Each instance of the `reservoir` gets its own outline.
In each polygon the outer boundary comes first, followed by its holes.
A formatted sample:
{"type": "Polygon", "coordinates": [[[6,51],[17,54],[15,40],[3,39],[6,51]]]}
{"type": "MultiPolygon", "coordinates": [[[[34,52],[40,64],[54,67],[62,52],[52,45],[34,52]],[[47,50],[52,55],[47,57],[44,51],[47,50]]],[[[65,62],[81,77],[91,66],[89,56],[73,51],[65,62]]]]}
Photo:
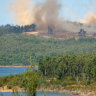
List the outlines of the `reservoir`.
{"type": "Polygon", "coordinates": [[[27,71],[28,68],[26,67],[0,67],[0,77],[5,76],[17,74],[19,74],[27,71]]]}

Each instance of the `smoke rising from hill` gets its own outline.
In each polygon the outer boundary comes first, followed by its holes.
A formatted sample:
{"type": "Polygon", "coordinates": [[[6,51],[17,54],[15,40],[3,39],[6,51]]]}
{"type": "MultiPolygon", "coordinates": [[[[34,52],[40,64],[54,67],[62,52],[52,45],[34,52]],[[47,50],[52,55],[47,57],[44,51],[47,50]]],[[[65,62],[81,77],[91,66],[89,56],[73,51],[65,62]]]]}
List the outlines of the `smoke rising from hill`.
{"type": "Polygon", "coordinates": [[[10,6],[10,10],[13,14],[14,18],[17,22],[18,23],[20,24],[18,25],[24,25],[31,24],[32,23],[32,19],[30,5],[31,7],[30,3],[31,4],[30,0],[17,0],[10,6]]]}
{"type": "Polygon", "coordinates": [[[92,13],[88,13],[86,16],[87,21],[86,19],[86,21],[88,24],[95,25],[96,27],[96,14],[92,13]]]}
{"type": "Polygon", "coordinates": [[[17,22],[21,25],[26,25],[34,23],[38,24],[37,25],[39,30],[44,30],[50,26],[55,29],[56,29],[56,28],[61,30],[62,28],[63,30],[63,23],[61,19],[59,17],[59,13],[61,6],[61,4],[57,2],[59,1],[57,0],[45,0],[45,2],[44,3],[40,3],[33,5],[32,4],[32,0],[17,0],[11,5],[10,10],[12,11],[15,18],[17,22]]]}
{"type": "Polygon", "coordinates": [[[83,19],[79,20],[80,22],[86,24],[94,26],[96,26],[96,14],[91,12],[89,13],[85,16],[85,19],[83,19]]]}
{"type": "MultiPolygon", "coordinates": [[[[11,6],[10,7],[10,11],[12,12],[15,19],[18,23],[20,25],[29,25],[35,23],[37,26],[37,30],[46,32],[48,28],[48,26],[49,26],[55,30],[59,32],[61,31],[64,32],[79,32],[80,28],[81,28],[80,24],[75,22],[75,23],[70,22],[66,22],[63,17],[63,21],[59,16],[60,10],[62,6],[58,1],[59,0],[44,0],[46,1],[42,3],[38,3],[34,4],[33,0],[15,0],[11,6]]],[[[80,20],[80,22],[87,24],[96,25],[96,15],[92,13],[91,13],[87,15],[86,14],[86,19],[84,20],[80,20]]],[[[85,29],[86,29],[86,31],[90,30],[85,26],[81,27],[85,29]]],[[[94,29],[89,29],[92,30],[94,29]]]]}

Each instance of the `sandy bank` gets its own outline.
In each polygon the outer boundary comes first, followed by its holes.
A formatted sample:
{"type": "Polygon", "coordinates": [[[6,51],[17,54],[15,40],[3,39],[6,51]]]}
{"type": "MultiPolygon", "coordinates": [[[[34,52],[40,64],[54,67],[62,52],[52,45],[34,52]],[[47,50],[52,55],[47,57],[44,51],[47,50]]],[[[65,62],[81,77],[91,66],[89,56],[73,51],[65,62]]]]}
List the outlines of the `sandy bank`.
{"type": "MultiPolygon", "coordinates": [[[[4,66],[0,65],[0,67],[14,67],[18,68],[23,67],[31,67],[29,66],[4,66]]],[[[38,67],[38,65],[35,65],[35,67],[38,67]]]]}
{"type": "MultiPolygon", "coordinates": [[[[46,88],[47,89],[42,88],[40,89],[38,89],[37,92],[46,92],[44,93],[48,92],[55,93],[65,94],[74,95],[87,96],[96,96],[96,93],[91,91],[85,90],[72,90],[60,89],[56,88],[58,89],[54,89],[46,88]]],[[[7,86],[3,86],[5,87],[0,88],[0,92],[13,92],[13,89],[8,89],[7,86]]],[[[20,92],[23,92],[23,89],[18,88],[19,93],[20,92]]]]}
{"type": "Polygon", "coordinates": [[[47,89],[41,90],[43,89],[38,90],[38,92],[49,92],[54,93],[67,94],[71,96],[71,95],[75,95],[86,96],[96,96],[96,93],[91,91],[85,90],[77,90],[79,89],[75,90],[71,90],[61,89],[56,88],[58,89],[49,89],[51,88],[47,89]]]}

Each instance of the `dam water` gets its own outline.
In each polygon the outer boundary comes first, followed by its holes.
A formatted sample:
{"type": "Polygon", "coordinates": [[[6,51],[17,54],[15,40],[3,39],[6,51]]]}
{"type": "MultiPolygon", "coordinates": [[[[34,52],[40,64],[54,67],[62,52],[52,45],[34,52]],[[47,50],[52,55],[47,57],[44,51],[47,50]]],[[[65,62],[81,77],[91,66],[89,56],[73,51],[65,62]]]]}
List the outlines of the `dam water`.
{"type": "Polygon", "coordinates": [[[26,67],[0,67],[0,77],[5,76],[17,74],[19,74],[27,71],[28,68],[26,67]]]}

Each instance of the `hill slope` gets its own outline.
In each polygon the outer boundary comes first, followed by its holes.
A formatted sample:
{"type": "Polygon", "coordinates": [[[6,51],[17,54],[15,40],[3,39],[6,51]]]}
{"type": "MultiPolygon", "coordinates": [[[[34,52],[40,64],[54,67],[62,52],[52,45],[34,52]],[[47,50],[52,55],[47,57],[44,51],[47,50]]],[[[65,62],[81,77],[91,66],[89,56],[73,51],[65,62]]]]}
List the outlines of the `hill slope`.
{"type": "Polygon", "coordinates": [[[30,59],[30,55],[31,57],[33,62],[38,62],[39,59],[44,57],[47,56],[51,56],[62,55],[66,53],[70,53],[69,54],[72,52],[76,53],[76,54],[80,53],[89,52],[93,52],[91,51],[96,50],[96,39],[88,38],[86,39],[82,38],[78,40],[76,40],[73,38],[67,40],[63,40],[53,39],[52,38],[46,39],[38,36],[34,36],[32,35],[28,36],[21,34],[5,34],[1,36],[0,37],[0,65],[19,65],[23,64],[25,65],[29,64],[30,59]]]}

